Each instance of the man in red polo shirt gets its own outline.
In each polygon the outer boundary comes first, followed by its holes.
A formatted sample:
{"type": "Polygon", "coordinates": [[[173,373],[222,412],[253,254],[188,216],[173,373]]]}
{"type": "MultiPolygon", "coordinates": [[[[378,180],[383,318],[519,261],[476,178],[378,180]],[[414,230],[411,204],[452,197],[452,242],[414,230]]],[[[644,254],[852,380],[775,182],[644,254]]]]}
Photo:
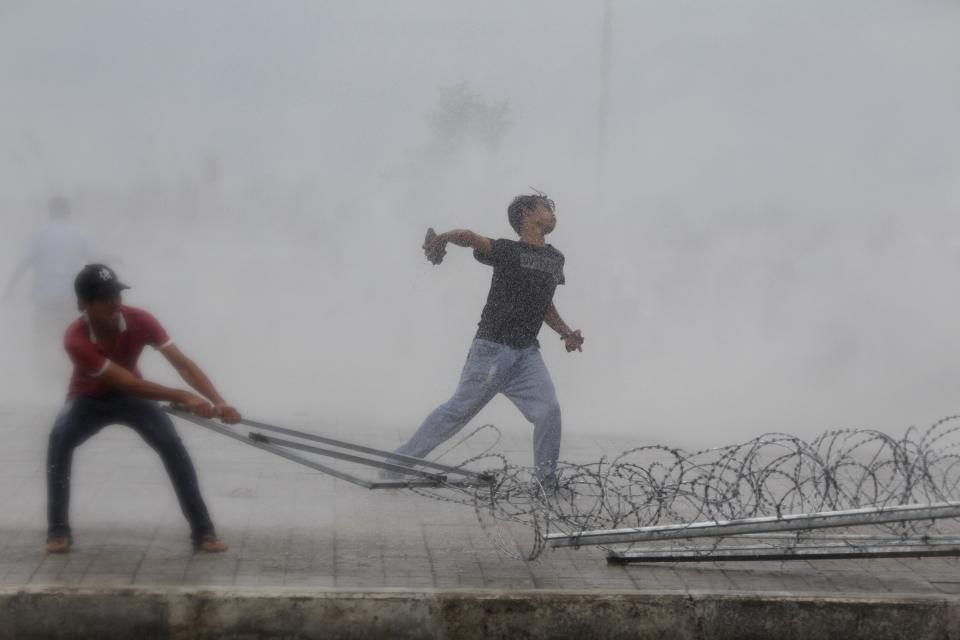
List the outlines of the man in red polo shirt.
{"type": "Polygon", "coordinates": [[[131,427],[159,454],[172,481],[182,510],[190,524],[192,541],[197,550],[208,552],[226,552],[227,546],[217,536],[199,489],[196,473],[189,456],[170,419],[153,401],[164,400],[181,403],[204,418],[218,417],[228,424],[240,421],[240,414],[222,398],[202,370],[178,349],[157,320],[146,311],[121,304],[120,292],[127,288],[109,267],[99,264],[85,266],[75,279],[74,286],[82,316],[68,326],[64,340],[64,346],[74,366],[66,403],[57,418],[50,436],[47,461],[48,491],[48,553],[68,552],[73,541],[68,517],[71,463],[74,449],[107,425],[120,424],[131,427]],[[136,363],[147,344],[159,350],[197,393],[163,386],[143,379],[136,363]]]}

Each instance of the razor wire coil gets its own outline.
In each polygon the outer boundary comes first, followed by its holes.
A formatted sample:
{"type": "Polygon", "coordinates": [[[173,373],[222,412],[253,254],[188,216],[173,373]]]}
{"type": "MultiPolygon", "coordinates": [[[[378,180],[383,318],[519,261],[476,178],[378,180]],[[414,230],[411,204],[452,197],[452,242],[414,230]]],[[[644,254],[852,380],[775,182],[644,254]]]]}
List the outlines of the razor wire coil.
{"type": "MultiPolygon", "coordinates": [[[[830,430],[809,442],[787,433],[768,433],[741,443],[691,452],[662,445],[645,445],[591,462],[559,462],[555,482],[547,486],[537,480],[533,468],[509,463],[505,456],[495,451],[501,432],[492,425],[481,426],[459,440],[437,458],[448,458],[485,433],[494,434],[494,444],[454,465],[495,473],[495,484],[472,487],[447,486],[440,489],[410,489],[420,496],[473,507],[481,525],[502,552],[517,559],[534,560],[545,550],[544,533],[551,531],[569,534],[588,530],[642,527],[863,508],[960,500],[960,415],[943,418],[924,430],[910,427],[900,439],[873,429],[830,430]],[[516,530],[503,525],[520,524],[527,535],[518,541],[516,530]]],[[[885,535],[917,540],[939,533],[944,523],[918,520],[874,526],[885,535]]],[[[775,543],[788,546],[803,541],[806,531],[775,543]]]]}

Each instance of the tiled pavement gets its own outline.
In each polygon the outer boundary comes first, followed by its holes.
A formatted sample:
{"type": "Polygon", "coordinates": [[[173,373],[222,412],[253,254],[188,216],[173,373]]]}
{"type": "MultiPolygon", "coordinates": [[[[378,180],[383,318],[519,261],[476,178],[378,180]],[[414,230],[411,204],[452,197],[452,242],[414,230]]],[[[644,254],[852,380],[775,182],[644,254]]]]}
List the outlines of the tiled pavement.
{"type": "MultiPolygon", "coordinates": [[[[438,502],[406,492],[371,491],[329,477],[183,422],[177,424],[197,467],[204,493],[221,535],[231,546],[229,553],[217,555],[192,554],[184,522],[159,459],[128,428],[109,427],[76,451],[72,513],[76,547],[66,556],[44,554],[45,508],[43,461],[47,436],[55,410],[9,406],[0,409],[0,585],[162,586],[166,585],[378,589],[563,589],[634,590],[650,592],[720,592],[850,594],[960,594],[960,565],[955,558],[935,559],[679,564],[611,566],[599,549],[548,549],[537,562],[526,563],[504,557],[483,531],[471,508],[438,502]]],[[[318,426],[301,417],[286,424],[381,447],[394,447],[406,434],[318,426]]],[[[629,446],[624,440],[566,435],[564,457],[593,459],[629,446]]],[[[500,446],[507,456],[520,462],[529,458],[529,433],[519,428],[506,433],[500,446]]]]}

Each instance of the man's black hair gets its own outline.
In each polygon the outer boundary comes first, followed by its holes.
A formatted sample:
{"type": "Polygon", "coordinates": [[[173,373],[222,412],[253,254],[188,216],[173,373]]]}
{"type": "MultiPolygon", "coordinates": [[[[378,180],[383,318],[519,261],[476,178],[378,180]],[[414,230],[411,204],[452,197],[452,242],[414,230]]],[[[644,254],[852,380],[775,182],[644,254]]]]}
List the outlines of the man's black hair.
{"type": "Polygon", "coordinates": [[[529,195],[520,195],[514,198],[508,208],[508,219],[511,226],[519,236],[520,235],[524,211],[534,211],[538,204],[542,204],[548,208],[552,213],[555,209],[554,201],[545,194],[540,193],[529,195]]]}

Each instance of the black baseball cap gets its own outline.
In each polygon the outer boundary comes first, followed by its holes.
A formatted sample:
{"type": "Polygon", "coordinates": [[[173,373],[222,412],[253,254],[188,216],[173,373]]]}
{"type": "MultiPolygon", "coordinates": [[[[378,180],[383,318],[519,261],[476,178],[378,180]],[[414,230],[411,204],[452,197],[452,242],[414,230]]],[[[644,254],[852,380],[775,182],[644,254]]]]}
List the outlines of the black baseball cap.
{"type": "Polygon", "coordinates": [[[75,278],[74,287],[77,297],[82,300],[107,299],[113,298],[123,290],[131,288],[119,281],[114,271],[104,264],[87,264],[75,278]]]}

